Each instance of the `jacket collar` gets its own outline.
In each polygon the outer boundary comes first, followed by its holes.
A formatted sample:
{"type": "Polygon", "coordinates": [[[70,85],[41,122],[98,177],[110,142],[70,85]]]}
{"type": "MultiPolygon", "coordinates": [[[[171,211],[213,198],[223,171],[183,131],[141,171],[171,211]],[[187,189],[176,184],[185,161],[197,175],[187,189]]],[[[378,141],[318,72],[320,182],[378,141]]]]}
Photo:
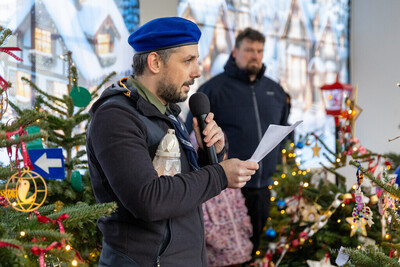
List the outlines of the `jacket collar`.
{"type": "Polygon", "coordinates": [[[265,72],[266,68],[266,67],[263,63],[259,72],[257,73],[255,81],[251,82],[249,78],[249,76],[246,70],[239,69],[236,64],[235,60],[231,54],[224,68],[226,74],[242,81],[246,83],[255,83],[262,78],[265,72]]]}

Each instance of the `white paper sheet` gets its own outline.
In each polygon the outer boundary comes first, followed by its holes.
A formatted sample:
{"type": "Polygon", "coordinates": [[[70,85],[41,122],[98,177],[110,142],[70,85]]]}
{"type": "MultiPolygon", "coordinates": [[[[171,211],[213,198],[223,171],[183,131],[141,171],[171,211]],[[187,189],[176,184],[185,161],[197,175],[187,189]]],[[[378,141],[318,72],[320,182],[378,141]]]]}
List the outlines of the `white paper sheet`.
{"type": "Polygon", "coordinates": [[[284,126],[271,124],[268,128],[258,146],[252,156],[249,160],[257,162],[261,161],[264,157],[276,147],[283,139],[299,125],[303,121],[297,121],[297,122],[290,126],[284,126]]]}

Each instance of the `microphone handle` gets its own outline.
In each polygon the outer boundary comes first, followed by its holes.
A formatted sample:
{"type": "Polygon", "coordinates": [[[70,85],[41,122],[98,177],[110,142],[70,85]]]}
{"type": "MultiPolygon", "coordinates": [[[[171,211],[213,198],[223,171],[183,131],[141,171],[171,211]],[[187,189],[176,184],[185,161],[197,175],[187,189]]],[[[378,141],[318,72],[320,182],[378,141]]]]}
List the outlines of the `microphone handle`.
{"type": "Polygon", "coordinates": [[[204,137],[203,133],[202,133],[206,126],[205,118],[206,118],[208,114],[202,114],[197,117],[199,124],[202,140],[204,149],[206,150],[208,161],[209,159],[209,164],[217,164],[218,162],[218,161],[214,145],[210,146],[212,147],[207,147],[205,143],[204,142],[204,137]]]}

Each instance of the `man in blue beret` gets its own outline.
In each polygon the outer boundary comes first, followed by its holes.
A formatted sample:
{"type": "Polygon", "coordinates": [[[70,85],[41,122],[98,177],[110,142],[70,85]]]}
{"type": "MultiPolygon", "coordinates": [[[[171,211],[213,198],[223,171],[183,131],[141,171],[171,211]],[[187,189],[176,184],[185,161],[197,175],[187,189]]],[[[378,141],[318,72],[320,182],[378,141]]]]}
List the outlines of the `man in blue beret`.
{"type": "Polygon", "coordinates": [[[204,143],[208,146],[214,145],[219,160],[218,164],[207,165],[197,120],[193,118],[193,125],[200,148],[196,153],[189,141],[186,129],[178,116],[180,109],[176,103],[183,101],[187,98],[190,87],[200,75],[200,69],[197,61],[198,55],[198,43],[201,33],[197,25],[190,21],[179,17],[168,17],[153,20],[145,24],[130,36],[128,41],[135,51],[133,62],[134,75],[122,79],[105,90],[90,110],[91,122],[87,132],[87,148],[90,176],[96,200],[100,203],[115,201],[118,205],[117,211],[109,217],[99,219],[98,225],[103,234],[103,248],[100,258],[99,266],[181,266],[207,266],[205,251],[204,233],[201,204],[220,193],[225,187],[242,188],[258,168],[258,163],[233,159],[222,161],[224,152],[224,135],[213,119],[213,114],[209,113],[206,119],[207,125],[204,130],[204,143]],[[164,175],[159,176],[152,164],[158,145],[169,129],[174,129],[179,141],[181,172],[172,176],[164,175]]]}

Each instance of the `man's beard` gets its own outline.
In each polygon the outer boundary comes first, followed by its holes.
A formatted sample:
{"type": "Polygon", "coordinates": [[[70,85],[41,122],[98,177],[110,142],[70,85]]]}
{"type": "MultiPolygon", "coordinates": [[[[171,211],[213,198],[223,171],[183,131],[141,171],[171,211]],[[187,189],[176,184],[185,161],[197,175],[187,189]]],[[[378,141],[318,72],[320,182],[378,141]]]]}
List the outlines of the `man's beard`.
{"type": "MultiPolygon", "coordinates": [[[[166,79],[162,79],[158,84],[157,89],[158,87],[157,92],[158,96],[168,103],[175,103],[182,102],[186,100],[188,95],[184,95],[182,89],[178,90],[176,85],[170,84],[167,83],[166,79]]],[[[193,80],[187,82],[183,85],[192,85],[194,82],[194,78],[193,80]]]]}
{"type": "Polygon", "coordinates": [[[252,66],[247,66],[247,69],[246,69],[249,75],[257,75],[261,69],[261,66],[257,66],[251,65],[252,66]]]}

